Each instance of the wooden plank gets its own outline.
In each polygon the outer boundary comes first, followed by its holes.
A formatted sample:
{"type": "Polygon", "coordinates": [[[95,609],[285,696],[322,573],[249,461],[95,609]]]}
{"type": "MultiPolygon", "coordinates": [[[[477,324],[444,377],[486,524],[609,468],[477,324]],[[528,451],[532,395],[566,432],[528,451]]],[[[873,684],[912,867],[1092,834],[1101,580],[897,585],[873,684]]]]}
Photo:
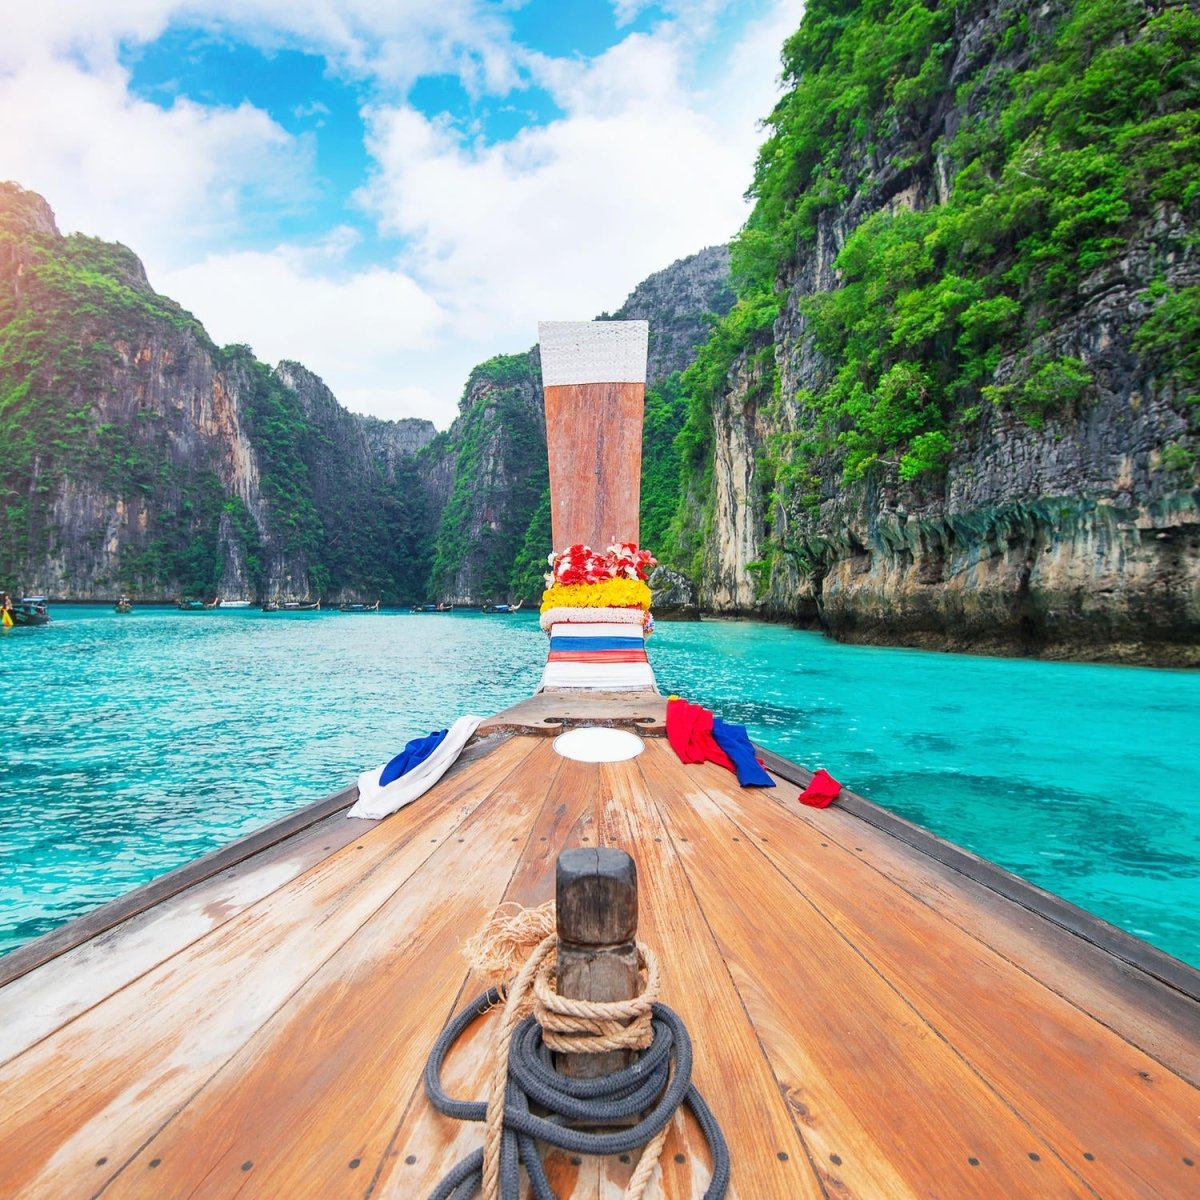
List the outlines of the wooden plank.
{"type": "Polygon", "coordinates": [[[1200,1086],[1200,1003],[1101,948],[1054,923],[1042,920],[1029,908],[875,826],[835,804],[830,808],[816,811],[796,803],[790,789],[779,788],[788,811],[820,837],[857,852],[909,894],[997,952],[1195,1086],[1200,1086]]]}
{"type": "Polygon", "coordinates": [[[362,829],[342,813],[327,818],[267,851],[252,856],[64,952],[10,982],[1,993],[5,1012],[13,1015],[0,1024],[0,1063],[7,1061],[82,1012],[221,925],[362,834],[362,829]]]}
{"type": "MultiPolygon", "coordinates": [[[[607,798],[597,765],[565,761],[531,830],[505,901],[536,906],[551,896],[555,855],[564,847],[595,844],[595,811],[607,798]]],[[[404,1117],[370,1196],[408,1199],[428,1194],[453,1163],[483,1142],[480,1127],[450,1120],[431,1110],[422,1093],[417,1093],[404,1117]]],[[[637,1161],[637,1153],[605,1158],[580,1157],[549,1150],[544,1158],[551,1185],[561,1200],[620,1200],[637,1161]]],[[[484,1018],[473,1026],[447,1061],[443,1079],[451,1095],[482,1099],[491,1040],[488,1023],[496,1018],[484,1018]]],[[[673,1186],[665,1192],[659,1179],[647,1191],[647,1200],[701,1194],[695,1187],[706,1176],[700,1171],[693,1180],[693,1162],[703,1161],[704,1141],[694,1123],[679,1116],[669,1146],[668,1167],[673,1186]]],[[[484,982],[473,977],[455,1007],[481,990],[484,982]]]]}
{"type": "Polygon", "coordinates": [[[154,1131],[239,1050],[321,963],[330,957],[463,820],[504,776],[520,763],[535,742],[509,743],[390,820],[364,828],[358,840],[48,1037],[0,1069],[0,1194],[63,1197],[94,1194],[154,1131]]]}
{"type": "Polygon", "coordinates": [[[1197,1180],[1185,1161],[1194,1152],[1199,1091],[901,889],[861,855],[828,839],[824,846],[780,805],[728,785],[708,788],[709,795],[762,847],[762,851],[951,1045],[1097,1193],[1107,1195],[1180,1194],[1197,1180]]]}
{"type": "MultiPolygon", "coordinates": [[[[556,918],[557,922],[556,993],[565,998],[597,1002],[626,1001],[636,998],[641,990],[636,942],[638,919],[638,893],[635,862],[626,850],[614,847],[577,847],[560,850],[556,865],[556,918]]],[[[574,1078],[593,1078],[610,1075],[632,1064],[637,1056],[636,1050],[586,1054],[556,1054],[556,1069],[574,1078]]]]}
{"type": "MultiPolygon", "coordinates": [[[[1116,927],[1080,907],[1017,876],[844,788],[837,801],[839,808],[907,843],[1024,907],[1049,922],[1061,927],[1195,1000],[1200,1000],[1200,972],[1163,952],[1142,939],[1116,927]]],[[[758,749],[767,767],[783,778],[805,785],[812,773],[773,753],[758,749]]]]}
{"type": "MultiPolygon", "coordinates": [[[[713,1109],[733,1149],[731,1195],[750,1200],[800,1200],[822,1196],[803,1137],[751,1024],[740,996],[663,821],[664,794],[687,780],[680,765],[655,753],[667,743],[649,740],[642,754],[630,762],[603,766],[601,833],[604,843],[629,849],[638,861],[641,938],[658,954],[662,973],[662,1000],[681,1014],[695,1045],[694,1081],[713,1109]]],[[[663,1154],[661,1190],[666,1197],[699,1197],[708,1181],[708,1161],[703,1136],[689,1119],[686,1136],[676,1130],[663,1154]]]]}
{"type": "MultiPolygon", "coordinates": [[[[502,902],[533,908],[553,898],[555,858],[564,846],[596,845],[594,817],[599,777],[594,766],[555,757],[557,770],[523,771],[525,808],[540,805],[526,835],[512,845],[516,867],[502,902]]],[[[445,1118],[428,1104],[418,1080],[413,1089],[372,1187],[371,1196],[399,1200],[428,1195],[453,1164],[483,1143],[482,1125],[445,1118]]],[[[496,1015],[481,1018],[468,1031],[448,1059],[443,1077],[449,1094],[461,1098],[484,1099],[496,1015]]],[[[546,1168],[557,1194],[565,1200],[583,1200],[595,1196],[599,1170],[596,1164],[572,1163],[569,1155],[549,1155],[546,1168]]],[[[484,990],[488,982],[472,973],[443,1016],[442,1027],[470,999],[484,990]]]]}
{"type": "MultiPolygon", "coordinates": [[[[528,822],[521,768],[488,793],[451,835],[442,837],[410,876],[280,1008],[212,1080],[147,1141],[108,1190],[113,1197],[143,1195],[150,1170],[157,1194],[224,1197],[234,1190],[253,1196],[325,1196],[364,1191],[387,1152],[397,1109],[420,1074],[446,1008],[461,987],[465,969],[460,945],[493,911],[513,874],[512,836],[522,836],[528,822]]],[[[553,754],[545,743],[535,743],[522,769],[539,774],[553,754]]]]}
{"type": "Polygon", "coordinates": [[[666,699],[655,691],[587,691],[576,689],[549,689],[527,699],[486,719],[479,727],[480,734],[507,733],[540,733],[553,737],[565,729],[581,724],[608,727],[628,727],[642,736],[665,736],[666,699]]]}
{"type": "MultiPolygon", "coordinates": [[[[805,1127],[805,1138],[828,1190],[866,1196],[1078,1196],[1081,1183],[1017,1113],[1011,1109],[840,931],[837,911],[826,912],[808,901],[801,881],[779,872],[742,828],[724,814],[722,789],[739,790],[732,777],[711,766],[688,769],[685,783],[669,745],[651,742],[640,760],[689,879],[791,1107],[805,1127]]],[[[860,885],[855,875],[837,881],[847,893],[860,885]]]]}
{"type": "Polygon", "coordinates": [[[550,385],[544,388],[551,499],[552,534],[556,551],[581,542],[601,552],[613,541],[637,541],[639,533],[641,458],[645,383],[598,383],[550,385]]]}

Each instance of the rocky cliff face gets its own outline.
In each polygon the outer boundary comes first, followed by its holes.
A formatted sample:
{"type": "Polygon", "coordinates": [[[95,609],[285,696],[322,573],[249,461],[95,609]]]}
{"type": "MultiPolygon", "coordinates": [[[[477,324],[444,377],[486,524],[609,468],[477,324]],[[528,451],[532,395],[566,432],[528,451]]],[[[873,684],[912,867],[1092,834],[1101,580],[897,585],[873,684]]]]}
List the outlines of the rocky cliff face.
{"type": "Polygon", "coordinates": [[[621,320],[646,320],[650,324],[646,383],[651,387],[660,383],[674,372],[683,371],[695,358],[697,347],[707,339],[713,317],[724,315],[732,306],[735,296],[730,281],[729,250],[727,246],[714,246],[703,250],[651,275],[636,287],[612,319],[621,320]]]}
{"type": "Polygon", "coordinates": [[[1076,6],[1015,4],[1002,17],[989,5],[956,9],[946,84],[919,129],[893,118],[843,149],[856,172],[842,202],[822,208],[777,284],[787,298],[766,340],[767,358],[748,349],[733,367],[726,390],[714,405],[714,542],[705,563],[702,602],[719,612],[756,612],[816,625],[840,638],[946,648],[1177,664],[1200,662],[1200,494],[1197,490],[1195,401],[1180,374],[1166,371],[1137,334],[1161,295],[1192,296],[1200,277],[1194,216],[1165,199],[1117,228],[1123,244],[1048,305],[1015,293],[1026,309],[1020,332],[996,343],[990,382],[974,391],[976,406],[955,417],[940,468],[907,478],[885,455],[861,478],[847,478],[846,459],[831,443],[805,457],[776,449],[812,441],[825,416],[819,401],[842,364],[824,352],[809,299],[845,286],[848,267],[837,259],[853,232],[875,213],[931,212],[952,197],[955,177],[970,163],[953,157],[954,133],[978,110],[997,105],[998,87],[1048,47],[1076,6]],[[1029,385],[1032,363],[1070,363],[1074,372],[1036,414],[1004,400],[1029,385]],[[1002,36],[1017,18],[1044,38],[1002,36]]]}
{"type": "Polygon", "coordinates": [[[434,598],[460,605],[507,602],[512,592],[511,580],[513,563],[548,480],[545,426],[539,359],[536,348],[520,355],[498,356],[475,368],[468,379],[460,405],[460,414],[447,434],[447,456],[432,454],[427,457],[431,489],[449,474],[448,494],[439,522],[431,586],[434,598]]]}
{"type": "Polygon", "coordinates": [[[432,421],[412,418],[390,421],[373,417],[358,415],[357,419],[374,459],[389,482],[395,479],[398,466],[413,458],[436,438],[437,430],[432,421]]]}
{"type": "MultiPolygon", "coordinates": [[[[273,373],[241,346],[218,350],[193,318],[150,287],[140,263],[126,248],[59,232],[43,199],[7,183],[0,188],[0,477],[6,520],[0,539],[0,576],[5,586],[66,599],[96,599],[129,590],[142,600],[165,600],[177,595],[233,598],[326,596],[330,600],[414,589],[404,573],[425,574],[424,550],[413,553],[413,542],[432,533],[415,479],[406,479],[407,506],[390,490],[358,420],[340,408],[322,382],[298,364],[284,363],[273,373]],[[416,565],[410,569],[396,557],[405,548],[416,565]]],[[[413,460],[393,444],[391,476],[413,460]]]]}
{"type": "MultiPolygon", "coordinates": [[[[194,318],[151,288],[136,254],[87,237],[62,238],[43,199],[10,184],[0,186],[0,482],[8,519],[0,536],[0,585],[66,599],[97,599],[128,591],[149,602],[181,595],[202,597],[445,600],[464,605],[529,596],[540,586],[538,571],[513,571],[522,554],[539,564],[549,549],[544,417],[537,349],[481,363],[468,380],[455,424],[442,435],[427,421],[385,422],[346,413],[323,382],[297,362],[268,369],[245,346],[217,349],[194,318]]],[[[651,322],[650,383],[688,365],[710,324],[730,303],[728,252],[718,246],[676,263],[637,287],[617,316],[651,322]]]]}
{"type": "MultiPolygon", "coordinates": [[[[60,598],[86,598],[148,583],[145,560],[169,541],[186,543],[202,525],[216,525],[223,496],[235,496],[247,510],[259,507],[259,470],[241,418],[239,373],[218,370],[213,346],[188,316],[154,294],[137,259],[123,247],[107,247],[84,237],[61,238],[46,202],[7,184],[0,196],[0,292],[4,333],[2,384],[7,451],[2,462],[8,524],[3,566],[6,579],[60,598]]],[[[236,571],[247,555],[230,530],[224,556],[236,571]]]]}

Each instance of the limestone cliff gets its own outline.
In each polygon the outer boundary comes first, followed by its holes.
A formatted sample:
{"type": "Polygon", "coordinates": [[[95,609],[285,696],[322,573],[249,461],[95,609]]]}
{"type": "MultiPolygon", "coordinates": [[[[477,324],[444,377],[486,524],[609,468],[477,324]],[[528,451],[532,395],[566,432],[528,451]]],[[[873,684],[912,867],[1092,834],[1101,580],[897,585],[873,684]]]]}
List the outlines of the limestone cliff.
{"type": "Polygon", "coordinates": [[[432,421],[422,419],[410,418],[391,421],[368,416],[357,416],[358,421],[374,459],[381,469],[385,478],[391,481],[395,479],[398,467],[402,467],[435,439],[437,431],[432,421]]]}
{"type": "Polygon", "coordinates": [[[98,599],[129,591],[142,600],[166,600],[178,595],[251,599],[268,597],[414,598],[425,575],[432,519],[425,510],[412,455],[392,454],[387,481],[358,420],[340,408],[322,383],[298,364],[284,363],[273,373],[245,347],[216,348],[192,316],[151,288],[139,259],[128,249],[78,235],[62,238],[46,201],[11,184],[0,184],[0,483],[5,519],[0,535],[0,586],[67,599],[98,599]]]}
{"type": "MultiPolygon", "coordinates": [[[[521,354],[498,356],[476,367],[467,381],[456,420],[447,434],[444,462],[449,461],[449,492],[440,516],[431,581],[431,595],[438,600],[463,605],[507,602],[512,594],[512,565],[549,478],[539,361],[536,349],[521,354]]],[[[440,461],[430,454],[430,466],[440,461]]]]}
{"type": "MultiPolygon", "coordinates": [[[[537,351],[497,356],[470,373],[453,427],[439,435],[429,421],[388,422],[349,414],[319,378],[296,362],[267,367],[246,346],[216,347],[190,314],[154,291],[133,251],[79,235],[63,238],[45,201],[11,183],[0,186],[0,479],[6,520],[0,534],[0,586],[67,599],[101,599],[126,591],[145,601],[188,597],[431,600],[467,605],[536,596],[549,543],[545,434],[537,351]]],[[[636,288],[618,315],[651,323],[650,384],[662,384],[690,362],[713,320],[731,303],[727,251],[719,246],[677,262],[636,288]]]]}
{"type": "Polygon", "coordinates": [[[875,3],[851,17],[844,5],[815,1],[791,44],[794,88],[773,118],[776,132],[760,160],[757,213],[740,240],[743,266],[785,230],[770,290],[742,298],[740,340],[710,398],[710,541],[701,559],[702,604],[716,611],[766,614],[819,626],[839,638],[950,648],[1177,664],[1200,664],[1200,493],[1197,489],[1196,333],[1200,278],[1196,191],[1183,182],[1188,153],[1176,128],[1194,127],[1196,20],[1185,9],[1153,4],[1108,5],[1053,3],[964,4],[951,9],[875,3]],[[831,116],[821,159],[809,158],[799,117],[822,83],[856,96],[846,63],[892,52],[904,21],[910,37],[885,86],[840,128],[831,116]],[[1142,79],[1158,60],[1149,108],[1119,90],[1127,69],[1142,79]],[[795,157],[784,184],[773,160],[785,143],[795,157]],[[917,10],[930,27],[926,46],[911,36],[917,10]]]}
{"type": "Polygon", "coordinates": [[[695,358],[696,348],[707,339],[714,318],[724,315],[736,299],[729,277],[729,250],[726,245],[707,248],[651,275],[636,287],[623,304],[611,317],[616,320],[646,320],[649,324],[647,383],[650,388],[661,383],[674,373],[685,370],[695,358]]]}

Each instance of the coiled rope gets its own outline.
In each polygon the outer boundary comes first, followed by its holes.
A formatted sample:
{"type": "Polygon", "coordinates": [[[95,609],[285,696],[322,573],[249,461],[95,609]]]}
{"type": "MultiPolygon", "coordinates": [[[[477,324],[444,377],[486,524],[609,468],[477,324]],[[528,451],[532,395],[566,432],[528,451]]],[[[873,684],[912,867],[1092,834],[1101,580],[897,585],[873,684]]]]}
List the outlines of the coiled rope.
{"type": "MultiPolygon", "coordinates": [[[[625,1200],[640,1200],[651,1177],[675,1112],[681,1103],[689,1106],[708,1143],[713,1172],[703,1200],[722,1200],[731,1174],[728,1149],[716,1119],[691,1080],[692,1044],[680,1017],[657,1000],[658,968],[653,954],[641,942],[637,944],[643,987],[633,1000],[605,1003],[559,997],[554,987],[556,936],[546,933],[508,987],[491,987],[466,1006],[438,1037],[425,1067],[424,1084],[429,1100],[440,1112],[460,1120],[486,1121],[484,1146],[460,1161],[440,1182],[429,1200],[467,1200],[482,1189],[485,1200],[518,1200],[521,1164],[526,1167],[535,1200],[555,1200],[537,1143],[543,1142],[573,1154],[613,1155],[645,1147],[625,1193],[625,1200]],[[441,1083],[441,1070],[450,1049],[469,1026],[501,1002],[505,1004],[494,1048],[488,1101],[463,1101],[448,1096],[441,1083]],[[633,1065],[609,1075],[584,1080],[563,1076],[553,1070],[550,1052],[595,1053],[632,1049],[642,1051],[633,1065]],[[568,1121],[607,1125],[638,1118],[629,1128],[600,1132],[569,1128],[568,1121]],[[550,1113],[544,1117],[531,1112],[531,1103],[550,1113]]],[[[491,940],[475,947],[477,963],[510,965],[531,929],[553,928],[553,905],[504,918],[485,933],[491,940]]]]}

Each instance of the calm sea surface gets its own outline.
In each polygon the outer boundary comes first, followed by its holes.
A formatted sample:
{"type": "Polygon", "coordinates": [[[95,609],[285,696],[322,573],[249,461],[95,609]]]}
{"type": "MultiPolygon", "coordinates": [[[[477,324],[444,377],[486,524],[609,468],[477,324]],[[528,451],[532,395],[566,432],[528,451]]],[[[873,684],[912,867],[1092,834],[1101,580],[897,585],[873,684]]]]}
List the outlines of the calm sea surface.
{"type": "MultiPolygon", "coordinates": [[[[48,628],[5,630],[0,645],[0,953],[294,809],[352,783],[359,771],[388,759],[409,739],[469,713],[487,714],[532,694],[547,647],[534,615],[203,612],[143,609],[122,617],[101,606],[58,606],[48,628]]],[[[661,690],[678,692],[749,728],[754,740],[808,766],[822,766],[853,789],[1200,967],[1200,673],[982,658],[839,645],[812,634],[757,622],[661,623],[649,649],[661,690]]]]}

